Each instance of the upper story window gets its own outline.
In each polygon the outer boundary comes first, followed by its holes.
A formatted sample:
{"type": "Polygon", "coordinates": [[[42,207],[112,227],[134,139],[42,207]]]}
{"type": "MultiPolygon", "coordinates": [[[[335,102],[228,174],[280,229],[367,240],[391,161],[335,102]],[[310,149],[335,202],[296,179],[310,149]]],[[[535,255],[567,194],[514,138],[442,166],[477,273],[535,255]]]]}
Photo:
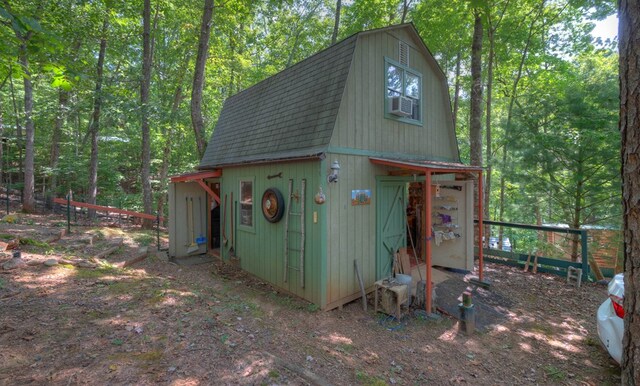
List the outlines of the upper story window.
{"type": "Polygon", "coordinates": [[[418,72],[388,58],[385,58],[385,68],[386,100],[385,115],[387,118],[396,119],[409,123],[422,124],[422,119],[421,103],[422,97],[422,75],[418,72]]]}

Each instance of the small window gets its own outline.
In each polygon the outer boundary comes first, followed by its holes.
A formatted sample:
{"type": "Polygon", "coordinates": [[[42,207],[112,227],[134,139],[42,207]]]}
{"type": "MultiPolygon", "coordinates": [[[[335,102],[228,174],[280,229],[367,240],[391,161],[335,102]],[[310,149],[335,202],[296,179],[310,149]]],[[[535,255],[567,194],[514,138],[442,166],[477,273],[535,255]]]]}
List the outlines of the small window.
{"type": "Polygon", "coordinates": [[[240,214],[239,225],[250,227],[253,227],[253,181],[249,180],[241,180],[240,183],[240,214]]]}
{"type": "Polygon", "coordinates": [[[389,58],[385,58],[385,62],[386,99],[385,116],[391,119],[395,119],[409,123],[416,123],[418,124],[422,122],[421,104],[422,90],[422,75],[418,72],[408,67],[395,62],[389,58]],[[392,97],[402,97],[410,100],[412,105],[411,114],[407,113],[400,115],[392,114],[390,106],[392,97]]]}

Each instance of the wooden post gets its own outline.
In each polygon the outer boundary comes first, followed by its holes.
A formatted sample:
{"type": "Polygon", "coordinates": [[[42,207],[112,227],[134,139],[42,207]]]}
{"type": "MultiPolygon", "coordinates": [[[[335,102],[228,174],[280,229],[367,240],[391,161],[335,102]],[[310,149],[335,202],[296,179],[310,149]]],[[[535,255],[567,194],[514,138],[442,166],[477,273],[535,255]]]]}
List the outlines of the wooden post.
{"type": "Polygon", "coordinates": [[[431,211],[432,211],[431,188],[432,175],[430,169],[425,169],[425,187],[424,192],[425,198],[424,203],[425,207],[424,214],[425,212],[424,231],[426,274],[426,284],[425,309],[427,314],[431,314],[432,310],[432,247],[431,240],[432,234],[431,230],[432,226],[431,211]]]}
{"type": "Polygon", "coordinates": [[[70,189],[67,196],[67,234],[70,234],[70,215],[71,201],[71,197],[72,193],[70,189]]]}

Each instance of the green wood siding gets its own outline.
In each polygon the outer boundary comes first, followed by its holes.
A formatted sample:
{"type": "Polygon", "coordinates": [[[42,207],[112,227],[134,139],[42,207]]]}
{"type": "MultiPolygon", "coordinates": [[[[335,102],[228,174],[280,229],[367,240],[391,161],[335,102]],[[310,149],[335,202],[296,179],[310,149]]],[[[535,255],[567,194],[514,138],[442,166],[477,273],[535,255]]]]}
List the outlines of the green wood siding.
{"type": "MultiPolygon", "coordinates": [[[[358,34],[259,84],[240,94],[226,103],[201,167],[222,167],[221,192],[223,218],[225,197],[227,201],[226,237],[229,241],[221,250],[223,257],[228,258],[232,231],[229,219],[233,207],[235,231],[235,252],[243,269],[275,286],[320,305],[323,309],[339,306],[361,295],[353,263],[357,260],[366,287],[370,289],[376,279],[377,177],[389,175],[387,168],[371,164],[369,156],[428,160],[459,161],[446,79],[411,25],[403,25],[358,34]],[[287,197],[289,179],[294,179],[294,191],[300,189],[301,180],[306,178],[305,207],[305,288],[301,287],[298,271],[290,270],[287,283],[284,279],[284,219],[277,223],[269,223],[261,214],[261,199],[265,189],[276,187],[287,197]],[[409,44],[409,67],[419,73],[422,79],[421,102],[421,124],[407,123],[385,117],[386,89],[385,58],[398,62],[399,40],[409,44]],[[238,227],[239,182],[242,178],[254,180],[254,225],[250,227],[238,227]],[[351,191],[357,189],[369,189],[372,194],[371,205],[351,206],[351,191]],[[341,166],[338,182],[329,184],[326,180],[332,162],[337,159],[341,166]],[[316,88],[312,90],[292,82],[290,76],[295,73],[302,78],[315,74],[309,82],[316,88]],[[327,196],[325,205],[316,205],[313,199],[321,186],[327,196]],[[322,155],[327,158],[302,161],[280,162],[286,158],[322,155]],[[272,162],[243,166],[233,166],[245,162],[272,162]],[[271,98],[280,94],[287,95],[291,99],[271,98]],[[282,178],[266,178],[282,172],[282,178]],[[264,137],[273,144],[265,147],[264,137]],[[231,191],[235,202],[230,202],[231,191]],[[319,221],[314,222],[314,211],[319,221]],[[305,98],[298,97],[304,91],[305,98]],[[258,112],[255,106],[263,106],[258,112]]],[[[297,266],[296,253],[291,253],[291,266],[297,266]]]]}
{"type": "MultiPolygon", "coordinates": [[[[223,258],[229,258],[231,228],[230,219],[230,195],[233,190],[234,201],[235,254],[240,260],[241,268],[258,277],[284,290],[322,306],[324,301],[324,281],[321,241],[322,226],[326,226],[321,217],[322,209],[312,200],[325,177],[320,172],[320,161],[314,161],[282,163],[224,168],[221,186],[221,198],[224,212],[225,195],[228,201],[226,227],[227,245],[222,247],[223,258]],[[270,223],[264,218],[261,208],[262,195],[266,189],[276,187],[283,195],[286,206],[289,179],[294,179],[294,191],[299,193],[301,180],[306,178],[305,207],[305,288],[300,287],[298,271],[290,270],[288,280],[284,283],[284,239],[285,217],[276,223],[270,223]],[[252,228],[238,226],[239,180],[253,179],[254,216],[252,228]],[[313,211],[318,212],[318,223],[313,222],[313,211]],[[282,177],[267,178],[282,172],[282,177]]],[[[290,258],[292,266],[298,266],[297,253],[291,253],[290,258]]],[[[290,227],[298,229],[299,217],[292,216],[289,221],[296,223],[290,227]]]]}
{"type": "Polygon", "coordinates": [[[325,170],[325,175],[329,173],[329,167],[332,162],[337,159],[341,167],[338,183],[328,185],[325,191],[327,197],[326,208],[328,229],[327,240],[327,304],[338,303],[342,300],[350,297],[357,296],[360,291],[354,268],[354,260],[358,260],[365,287],[371,287],[376,280],[376,207],[378,200],[376,189],[376,175],[387,175],[387,170],[370,163],[368,157],[354,155],[334,154],[327,154],[325,170]],[[351,191],[355,189],[369,189],[372,193],[371,205],[351,206],[351,191]]]}
{"type": "Polygon", "coordinates": [[[378,152],[403,154],[408,157],[424,158],[437,160],[458,161],[458,153],[452,118],[447,85],[436,63],[406,28],[376,33],[359,35],[333,135],[330,145],[337,148],[348,148],[378,152]],[[410,46],[409,67],[422,74],[422,126],[405,123],[392,119],[385,118],[385,57],[397,61],[399,38],[410,46]]]}

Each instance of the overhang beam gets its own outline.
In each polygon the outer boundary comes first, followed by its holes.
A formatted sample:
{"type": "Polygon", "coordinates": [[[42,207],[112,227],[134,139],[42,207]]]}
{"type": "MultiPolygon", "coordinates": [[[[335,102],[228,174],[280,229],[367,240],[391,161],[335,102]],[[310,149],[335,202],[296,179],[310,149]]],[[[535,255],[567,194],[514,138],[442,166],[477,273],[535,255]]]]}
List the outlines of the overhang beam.
{"type": "Polygon", "coordinates": [[[222,176],[222,170],[210,170],[201,172],[191,173],[170,177],[171,182],[196,182],[206,191],[208,195],[220,205],[221,200],[219,196],[205,183],[204,184],[204,179],[211,178],[218,178],[222,176]]]}

